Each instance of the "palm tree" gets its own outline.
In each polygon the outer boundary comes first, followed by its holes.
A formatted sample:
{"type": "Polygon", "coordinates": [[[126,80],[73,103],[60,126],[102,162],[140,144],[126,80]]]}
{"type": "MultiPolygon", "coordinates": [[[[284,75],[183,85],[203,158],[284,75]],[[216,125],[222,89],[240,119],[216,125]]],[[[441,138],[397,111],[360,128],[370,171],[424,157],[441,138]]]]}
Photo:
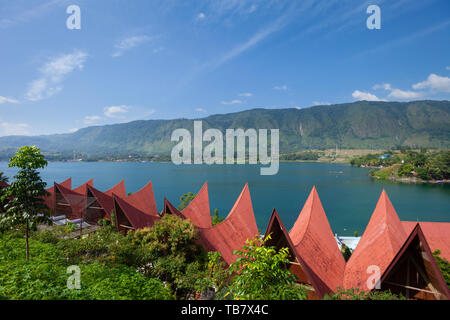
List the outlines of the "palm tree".
{"type": "Polygon", "coordinates": [[[9,179],[8,177],[4,175],[4,173],[0,171],[0,182],[7,183],[8,183],[9,179]]]}

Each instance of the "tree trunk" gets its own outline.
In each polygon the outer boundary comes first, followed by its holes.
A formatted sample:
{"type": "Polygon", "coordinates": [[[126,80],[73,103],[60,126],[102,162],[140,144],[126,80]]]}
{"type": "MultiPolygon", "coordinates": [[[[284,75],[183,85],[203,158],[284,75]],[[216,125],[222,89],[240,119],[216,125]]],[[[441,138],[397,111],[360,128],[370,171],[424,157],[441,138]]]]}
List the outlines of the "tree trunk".
{"type": "Polygon", "coordinates": [[[26,260],[29,261],[29,230],[28,221],[26,224],[26,231],[25,235],[26,239],[26,260]]]}

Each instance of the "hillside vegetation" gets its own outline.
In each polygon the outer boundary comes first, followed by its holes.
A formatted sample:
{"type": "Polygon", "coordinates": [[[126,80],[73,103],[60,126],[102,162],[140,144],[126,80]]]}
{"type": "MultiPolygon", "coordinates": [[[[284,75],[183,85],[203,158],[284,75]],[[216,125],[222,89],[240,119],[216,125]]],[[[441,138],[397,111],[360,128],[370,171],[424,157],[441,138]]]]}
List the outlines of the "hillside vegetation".
{"type": "MultiPolygon", "coordinates": [[[[403,146],[445,149],[450,148],[450,101],[379,102],[360,101],[346,104],[319,106],[301,109],[255,109],[234,113],[209,116],[203,119],[203,131],[209,128],[217,128],[223,132],[229,128],[280,129],[280,153],[293,153],[303,150],[334,148],[347,149],[382,149],[403,146]]],[[[115,156],[126,157],[131,154],[136,155],[169,155],[175,143],[170,141],[171,133],[178,128],[185,128],[193,132],[193,119],[175,119],[173,120],[143,120],[111,125],[86,127],[70,134],[60,134],[40,136],[12,136],[0,137],[0,155],[6,157],[12,154],[17,147],[24,145],[38,145],[48,158],[64,156],[72,158],[74,154],[82,158],[115,156]]]]}

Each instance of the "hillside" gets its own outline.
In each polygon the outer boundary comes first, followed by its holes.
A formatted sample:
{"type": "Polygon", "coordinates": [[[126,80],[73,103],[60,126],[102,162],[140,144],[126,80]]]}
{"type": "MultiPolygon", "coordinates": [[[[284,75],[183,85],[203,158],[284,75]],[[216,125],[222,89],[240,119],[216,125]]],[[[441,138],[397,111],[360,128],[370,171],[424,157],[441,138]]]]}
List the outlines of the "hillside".
{"type": "MultiPolygon", "coordinates": [[[[442,148],[450,148],[450,101],[379,102],[358,101],[358,102],[335,105],[318,106],[302,109],[255,109],[234,113],[214,115],[203,118],[203,130],[214,127],[223,131],[228,128],[280,129],[280,154],[306,149],[333,148],[337,146],[341,149],[361,148],[380,149],[400,146],[442,148]]],[[[170,142],[171,133],[178,128],[185,128],[193,132],[193,119],[175,119],[173,120],[144,120],[118,124],[83,128],[74,133],[39,136],[12,136],[0,137],[0,155],[4,157],[12,152],[16,148],[23,145],[38,145],[44,152],[71,155],[75,152],[91,156],[124,155],[130,154],[143,155],[169,154],[174,143],[170,142]]]]}

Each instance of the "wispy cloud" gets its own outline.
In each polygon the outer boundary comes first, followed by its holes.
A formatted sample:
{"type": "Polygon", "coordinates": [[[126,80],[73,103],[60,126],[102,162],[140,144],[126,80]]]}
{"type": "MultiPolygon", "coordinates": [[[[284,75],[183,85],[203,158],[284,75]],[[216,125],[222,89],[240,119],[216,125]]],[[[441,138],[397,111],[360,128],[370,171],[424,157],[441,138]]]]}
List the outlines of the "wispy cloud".
{"type": "Polygon", "coordinates": [[[238,96],[245,97],[250,97],[254,95],[251,93],[241,93],[239,94],[238,95],[238,96]]]}
{"type": "Polygon", "coordinates": [[[117,106],[109,106],[104,108],[104,114],[106,117],[118,119],[124,119],[125,117],[124,115],[128,112],[131,107],[126,105],[121,105],[117,106]]]}
{"type": "Polygon", "coordinates": [[[233,99],[235,100],[227,101],[221,101],[221,104],[227,105],[240,104],[242,103],[242,101],[238,99],[233,99]]]}
{"type": "Polygon", "coordinates": [[[83,70],[85,60],[88,56],[86,52],[75,50],[73,53],[62,55],[51,60],[40,69],[41,77],[33,81],[32,81],[26,94],[27,99],[31,101],[37,101],[52,96],[63,89],[61,84],[67,75],[76,70],[83,70]]]}
{"type": "Polygon", "coordinates": [[[29,129],[31,128],[28,124],[24,123],[18,123],[0,122],[0,136],[17,135],[28,135],[30,134],[29,129]]]}
{"type": "Polygon", "coordinates": [[[120,40],[114,45],[115,50],[112,55],[114,57],[118,57],[122,56],[125,52],[141,45],[146,42],[150,41],[153,38],[146,35],[138,35],[136,36],[131,36],[120,40]]]}
{"type": "Polygon", "coordinates": [[[277,86],[279,85],[275,86],[271,89],[275,90],[284,91],[288,90],[288,87],[285,85],[277,86]]]}
{"type": "Polygon", "coordinates": [[[314,101],[313,104],[314,106],[323,105],[328,105],[332,104],[330,102],[322,101],[314,101]]]}
{"type": "Polygon", "coordinates": [[[425,92],[419,92],[407,90],[402,90],[397,88],[393,88],[390,83],[384,83],[382,84],[377,84],[373,86],[374,91],[375,90],[379,89],[383,89],[390,92],[388,96],[388,98],[398,99],[400,100],[415,99],[425,96],[425,92]]]}
{"type": "Polygon", "coordinates": [[[13,98],[9,97],[0,96],[0,104],[7,103],[11,103],[18,104],[19,102],[19,101],[13,98]]]}
{"type": "Polygon", "coordinates": [[[102,118],[100,116],[94,115],[92,116],[85,116],[84,121],[83,119],[84,124],[91,125],[99,122],[102,118]]]}
{"type": "Polygon", "coordinates": [[[201,112],[202,113],[206,112],[206,110],[202,108],[195,108],[194,110],[197,112],[201,112]]]}

